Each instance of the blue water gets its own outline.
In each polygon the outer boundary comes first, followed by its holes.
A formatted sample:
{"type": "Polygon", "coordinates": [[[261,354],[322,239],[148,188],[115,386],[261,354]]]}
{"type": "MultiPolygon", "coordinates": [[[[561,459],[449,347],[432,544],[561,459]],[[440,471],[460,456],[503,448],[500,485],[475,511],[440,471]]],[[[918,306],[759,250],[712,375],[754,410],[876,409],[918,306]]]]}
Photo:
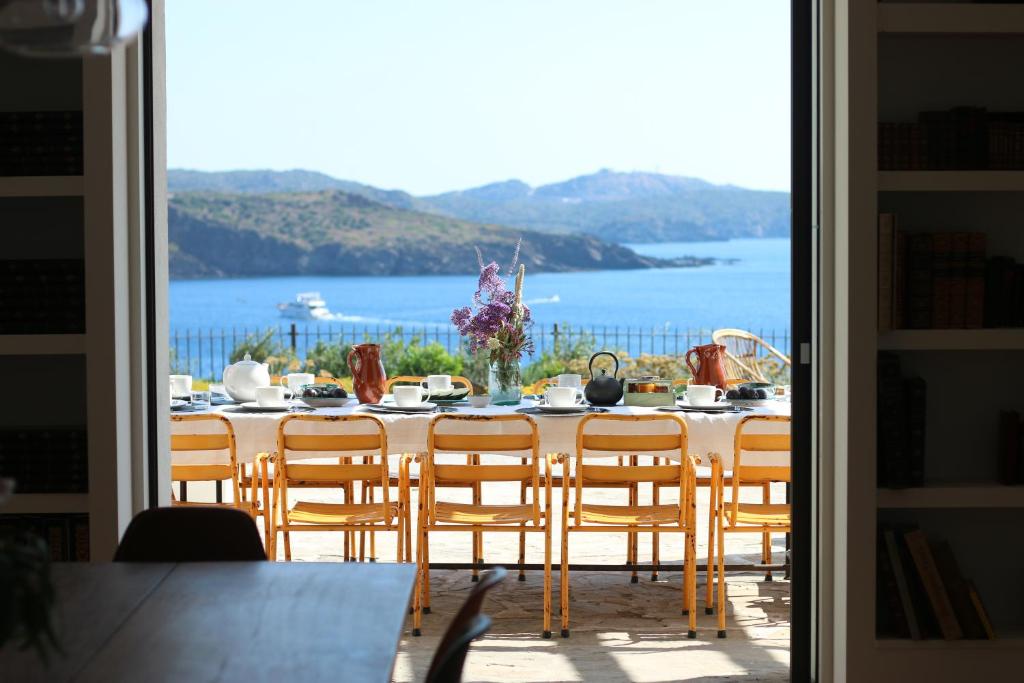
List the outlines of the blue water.
{"type": "MultiPolygon", "coordinates": [[[[688,255],[733,259],[737,261],[696,268],[560,273],[527,273],[523,295],[539,324],[569,323],[575,325],[683,329],[738,327],[755,330],[789,329],[789,298],[790,242],[786,239],[743,239],[717,242],[638,244],[629,246],[646,255],[665,257],[688,255]]],[[[297,292],[319,291],[337,318],[332,322],[349,326],[446,326],[452,309],[469,303],[477,281],[473,276],[348,277],[310,276],[175,281],[170,283],[171,330],[264,328],[290,322],[280,317],[275,304],[292,299],[297,292]]]]}

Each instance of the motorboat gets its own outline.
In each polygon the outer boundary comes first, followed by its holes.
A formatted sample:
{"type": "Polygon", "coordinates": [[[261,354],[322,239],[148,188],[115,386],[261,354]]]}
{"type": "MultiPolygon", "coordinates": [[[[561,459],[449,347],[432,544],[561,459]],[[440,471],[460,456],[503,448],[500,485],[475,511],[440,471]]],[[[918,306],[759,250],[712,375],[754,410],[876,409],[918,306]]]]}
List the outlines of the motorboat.
{"type": "Polygon", "coordinates": [[[304,292],[296,295],[295,300],[290,302],[279,303],[277,307],[283,317],[292,319],[307,320],[320,320],[329,319],[333,316],[319,292],[304,292]]]}

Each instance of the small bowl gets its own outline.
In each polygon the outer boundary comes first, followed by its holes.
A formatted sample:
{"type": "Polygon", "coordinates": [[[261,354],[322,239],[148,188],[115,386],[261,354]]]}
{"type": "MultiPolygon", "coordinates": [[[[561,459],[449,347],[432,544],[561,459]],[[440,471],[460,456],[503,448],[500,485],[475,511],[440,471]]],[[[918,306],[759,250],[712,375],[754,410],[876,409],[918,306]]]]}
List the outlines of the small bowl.
{"type": "Polygon", "coordinates": [[[485,408],[491,403],[491,397],[485,394],[483,395],[474,395],[468,396],[468,401],[471,407],[478,408],[485,408]]]}

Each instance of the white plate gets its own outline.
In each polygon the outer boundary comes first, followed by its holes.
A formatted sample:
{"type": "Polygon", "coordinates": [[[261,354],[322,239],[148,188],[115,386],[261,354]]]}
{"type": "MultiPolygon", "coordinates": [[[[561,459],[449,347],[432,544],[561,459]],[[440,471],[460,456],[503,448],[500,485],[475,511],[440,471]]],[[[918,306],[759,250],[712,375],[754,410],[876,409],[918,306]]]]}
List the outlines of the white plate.
{"type": "Polygon", "coordinates": [[[683,408],[687,408],[713,411],[716,410],[723,410],[728,411],[734,406],[729,402],[722,401],[713,404],[703,405],[697,405],[686,402],[679,402],[676,404],[683,408]]]}
{"type": "Polygon", "coordinates": [[[761,407],[774,405],[777,401],[774,399],[727,399],[727,402],[733,405],[743,407],[761,407]]]}
{"type": "Polygon", "coordinates": [[[348,404],[353,399],[349,398],[326,398],[300,397],[298,400],[308,406],[313,408],[334,407],[342,407],[348,404]]]}
{"type": "Polygon", "coordinates": [[[588,412],[588,407],[583,405],[565,406],[537,405],[536,407],[538,411],[546,413],[557,414],[573,414],[578,413],[583,414],[588,412]]]}
{"type": "Polygon", "coordinates": [[[424,402],[416,406],[407,406],[403,407],[393,403],[365,404],[368,409],[386,412],[407,413],[426,413],[434,411],[438,405],[430,402],[424,402]]]}
{"type": "Polygon", "coordinates": [[[244,410],[250,412],[286,412],[290,410],[291,406],[287,404],[283,404],[276,406],[260,406],[257,402],[246,402],[239,405],[244,410]]]}
{"type": "Polygon", "coordinates": [[[188,406],[188,402],[178,399],[170,399],[170,410],[179,410],[184,408],[184,407],[188,406]]]}

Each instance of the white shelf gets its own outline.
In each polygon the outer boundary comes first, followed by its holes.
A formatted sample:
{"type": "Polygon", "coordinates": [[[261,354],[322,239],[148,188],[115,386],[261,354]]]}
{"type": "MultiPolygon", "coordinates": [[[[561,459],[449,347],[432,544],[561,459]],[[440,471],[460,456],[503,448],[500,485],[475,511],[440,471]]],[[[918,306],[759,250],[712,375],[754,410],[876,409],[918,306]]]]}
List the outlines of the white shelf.
{"type": "Polygon", "coordinates": [[[5,514],[89,513],[89,495],[85,493],[75,494],[15,494],[5,503],[0,506],[0,515],[5,514]]]}
{"type": "Polygon", "coordinates": [[[83,176],[28,176],[24,177],[0,177],[0,197],[46,197],[69,196],[83,196],[85,185],[83,176]]]}
{"type": "Polygon", "coordinates": [[[877,347],[881,350],[915,350],[924,351],[935,350],[939,351],[952,350],[1024,350],[1024,329],[1009,328],[1005,329],[971,329],[935,330],[897,330],[879,335],[877,347]]]}
{"type": "Polygon", "coordinates": [[[934,34],[957,35],[999,34],[1007,35],[1024,34],[1024,5],[990,4],[908,3],[881,3],[878,8],[878,29],[880,33],[909,34],[934,34]]]}
{"type": "Polygon", "coordinates": [[[962,171],[951,170],[947,171],[878,171],[878,191],[925,192],[954,192],[958,191],[969,192],[1024,192],[1024,171],[1004,171],[972,170],[962,171]]]}
{"type": "Polygon", "coordinates": [[[43,335],[0,335],[0,355],[63,355],[84,354],[86,350],[86,334],[45,334],[43,335]]]}
{"type": "Polygon", "coordinates": [[[885,509],[921,509],[1024,508],[1024,486],[1003,486],[995,484],[949,484],[947,485],[927,485],[923,487],[903,489],[878,489],[877,495],[878,507],[885,509]]]}

